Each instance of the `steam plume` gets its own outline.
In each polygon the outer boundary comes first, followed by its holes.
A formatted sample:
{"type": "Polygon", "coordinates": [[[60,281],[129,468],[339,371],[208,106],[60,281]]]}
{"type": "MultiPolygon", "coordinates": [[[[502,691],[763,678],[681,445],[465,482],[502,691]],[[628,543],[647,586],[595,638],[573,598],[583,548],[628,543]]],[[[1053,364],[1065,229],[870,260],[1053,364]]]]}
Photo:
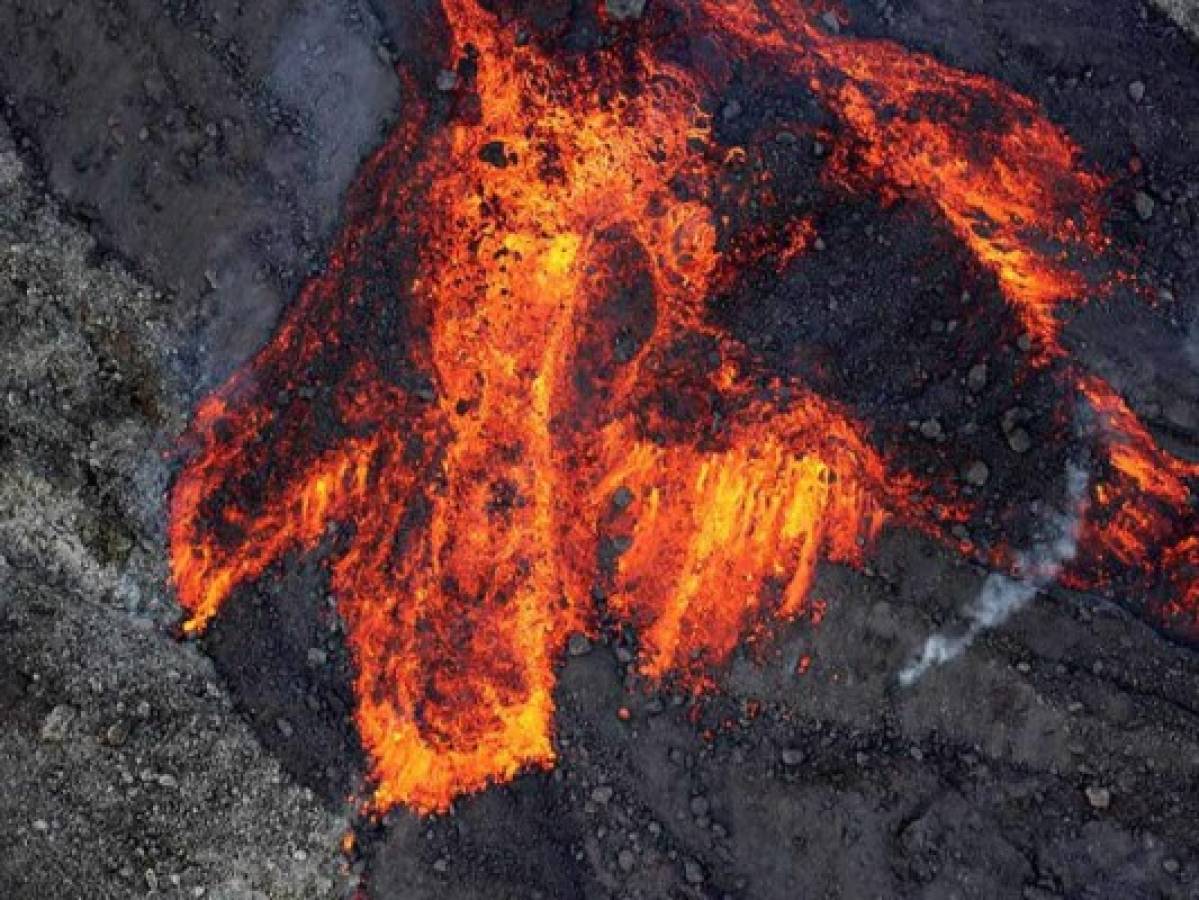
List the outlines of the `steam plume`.
{"type": "Polygon", "coordinates": [[[1013,575],[990,573],[977,597],[963,612],[969,621],[967,628],[959,634],[937,633],[927,639],[920,657],[900,671],[899,682],[905,687],[914,684],[932,667],[951,661],[963,653],[982,632],[1000,625],[1022,608],[1041,590],[1054,581],[1066,563],[1072,560],[1077,551],[1077,541],[1082,519],[1082,508],[1088,480],[1087,473],[1080,467],[1071,464],[1067,472],[1069,501],[1067,512],[1057,512],[1046,524],[1047,539],[1018,555],[1013,575]]]}

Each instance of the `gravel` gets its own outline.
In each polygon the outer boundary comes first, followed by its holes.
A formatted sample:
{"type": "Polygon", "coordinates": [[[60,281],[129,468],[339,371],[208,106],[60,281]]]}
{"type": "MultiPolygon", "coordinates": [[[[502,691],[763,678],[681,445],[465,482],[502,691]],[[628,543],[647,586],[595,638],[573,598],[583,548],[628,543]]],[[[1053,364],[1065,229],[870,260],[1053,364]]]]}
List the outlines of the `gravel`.
{"type": "Polygon", "coordinates": [[[252,898],[331,898],[348,892],[336,849],[347,822],[344,812],[327,808],[307,789],[292,782],[259,746],[197,646],[176,642],[169,629],[179,616],[165,593],[163,533],[158,503],[166,473],[162,450],[183,413],[171,390],[169,344],[160,295],[97,253],[95,242],[36,193],[6,130],[0,125],[0,327],[7,338],[0,350],[0,659],[0,783],[0,897],[133,898],[148,894],[245,900],[252,898]]]}

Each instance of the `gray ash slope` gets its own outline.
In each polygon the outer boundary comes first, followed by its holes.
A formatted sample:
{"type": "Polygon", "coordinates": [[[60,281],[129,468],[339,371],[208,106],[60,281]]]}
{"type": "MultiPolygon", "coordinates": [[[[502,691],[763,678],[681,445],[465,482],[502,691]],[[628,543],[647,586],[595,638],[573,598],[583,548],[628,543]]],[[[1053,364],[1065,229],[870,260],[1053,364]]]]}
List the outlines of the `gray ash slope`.
{"type": "MultiPolygon", "coordinates": [[[[361,158],[400,111],[387,57],[420,51],[390,4],[345,2],[64,3],[15,1],[0,12],[0,92],[25,168],[0,144],[0,317],[13,342],[4,352],[0,461],[0,703],[3,716],[0,894],[13,897],[328,896],[344,893],[335,849],[358,760],[344,717],[344,656],[316,572],[297,567],[247,593],[208,644],[216,664],[169,634],[176,615],[165,579],[161,502],[170,466],[161,458],[193,400],[261,341],[336,227],[338,200],[361,158]]],[[[578,644],[560,674],[557,769],[459,802],[451,815],[421,821],[401,811],[359,835],[372,898],[930,896],[1198,897],[1199,661],[1112,606],[1057,590],[908,692],[895,690],[895,673],[981,586],[984,574],[909,535],[893,534],[864,574],[826,567],[816,591],[833,602],[819,630],[799,624],[782,632],[760,660],[740,659],[695,724],[686,703],[639,691],[625,646],[578,644]]],[[[1173,449],[1194,456],[1198,440],[1195,301],[1199,287],[1199,52],[1163,14],[1133,2],[1091,2],[1081,9],[1017,0],[980,4],[922,0],[901,4],[850,3],[855,31],[895,38],[956,65],[994,75],[1035,98],[1116,178],[1112,229],[1120,242],[1143,246],[1143,273],[1167,294],[1159,311],[1094,306],[1070,326],[1076,352],[1119,387],[1173,449]]],[[[970,372],[947,373],[952,394],[913,396],[913,416],[956,427],[970,372]]],[[[1003,442],[980,448],[996,480],[1014,471],[1003,442]]],[[[1036,444],[1024,463],[1047,478],[1061,466],[1036,444]]],[[[934,333],[919,336],[914,367],[941,351],[934,333]]],[[[856,241],[867,224],[850,211],[836,224],[856,241]]],[[[904,258],[863,261],[879,278],[904,258]]]]}
{"type": "Polygon", "coordinates": [[[167,301],[161,293],[98,258],[96,242],[36,191],[5,130],[0,130],[0,326],[9,337],[0,351],[0,702],[0,780],[0,895],[10,898],[118,898],[160,894],[219,897],[331,897],[343,879],[336,852],[346,821],[284,775],[277,761],[264,753],[203,654],[171,637],[177,614],[166,586],[161,500],[166,483],[165,439],[181,426],[183,406],[173,399],[167,301]]]}

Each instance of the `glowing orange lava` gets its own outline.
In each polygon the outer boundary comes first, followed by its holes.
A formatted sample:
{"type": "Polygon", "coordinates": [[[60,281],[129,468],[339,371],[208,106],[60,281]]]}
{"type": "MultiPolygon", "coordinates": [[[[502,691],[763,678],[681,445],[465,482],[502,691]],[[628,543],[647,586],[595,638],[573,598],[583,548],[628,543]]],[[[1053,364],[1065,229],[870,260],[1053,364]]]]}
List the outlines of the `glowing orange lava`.
{"type": "MultiPolygon", "coordinates": [[[[745,349],[707,322],[706,301],[754,264],[797,265],[814,236],[810,223],[776,196],[773,228],[717,211],[722,185],[745,156],[714,141],[712,114],[733,62],[752,58],[813,91],[852,138],[827,164],[826,178],[845,189],[918,202],[939,216],[996,280],[1044,359],[1062,358],[1055,307],[1100,290],[1084,270],[1106,246],[1100,227],[1101,178],[1083,169],[1072,141],[1012,90],[889,43],[824,34],[786,0],[697,0],[654,8],[688,34],[705,36],[709,64],[684,66],[653,37],[653,16],[610,49],[572,56],[547,49],[472,0],[442,0],[459,82],[451,99],[422,104],[413,89],[404,122],[365,166],[348,201],[347,223],[325,272],[307,285],[267,347],[199,407],[185,441],[189,454],[171,495],[171,566],[190,634],[201,632],[235,591],[290,553],[324,551],[354,659],[357,727],[371,759],[375,808],[443,809],[457,796],[551,761],[555,664],[571,631],[596,629],[592,594],[602,592],[610,615],[637,630],[644,674],[702,689],[745,637],[808,612],[808,588],[818,560],[858,564],[888,519],[940,534],[966,513],[968,499],[933,502],[926,484],[880,453],[848,411],[799,384],[758,379],[745,349]]],[[[1079,375],[1078,386],[1102,417],[1107,475],[1096,483],[1089,539],[1098,580],[1120,565],[1146,571],[1146,584],[1197,564],[1188,482],[1197,471],[1163,453],[1104,383],[1079,375]]],[[[1172,587],[1162,613],[1181,620],[1199,610],[1194,583],[1172,587]]]]}

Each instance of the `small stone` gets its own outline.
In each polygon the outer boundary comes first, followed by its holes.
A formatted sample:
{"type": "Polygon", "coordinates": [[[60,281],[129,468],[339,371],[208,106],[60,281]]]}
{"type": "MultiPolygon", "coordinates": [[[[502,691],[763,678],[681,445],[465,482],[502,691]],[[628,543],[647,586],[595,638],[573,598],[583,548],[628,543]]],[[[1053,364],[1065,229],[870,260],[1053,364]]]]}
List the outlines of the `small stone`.
{"type": "Polygon", "coordinates": [[[1181,865],[1179,861],[1172,857],[1168,857],[1162,861],[1162,867],[1165,872],[1172,875],[1176,874],[1181,870],[1181,865]]]}
{"type": "Polygon", "coordinates": [[[937,440],[943,436],[943,430],[939,421],[933,417],[921,423],[920,428],[920,432],[926,439],[933,440],[937,440]]]}
{"type": "Polygon", "coordinates": [[[621,850],[618,855],[617,861],[620,868],[623,872],[628,873],[632,871],[635,866],[636,858],[633,852],[627,848],[621,850]]]}
{"type": "Polygon", "coordinates": [[[1128,94],[1133,101],[1139,103],[1144,99],[1146,88],[1143,82],[1138,80],[1131,82],[1128,86],[1128,94]]]}
{"type": "Polygon", "coordinates": [[[284,718],[278,718],[276,721],[276,726],[281,735],[286,739],[291,738],[294,734],[294,729],[290,722],[284,718]]]}
{"type": "Polygon", "coordinates": [[[178,787],[178,781],[173,775],[167,774],[160,774],[157,779],[159,785],[164,788],[169,789],[174,789],[178,787]]]}
{"type": "Polygon", "coordinates": [[[1009,434],[1012,431],[1022,422],[1026,421],[1029,417],[1028,411],[1021,407],[1013,407],[1005,411],[1001,419],[1001,427],[1005,434],[1009,434]]]}
{"type": "Polygon", "coordinates": [[[702,884],[705,879],[705,874],[701,865],[695,859],[687,859],[684,863],[684,874],[688,883],[695,885],[702,884]]]}
{"type": "Polygon", "coordinates": [[[841,25],[839,19],[832,10],[828,10],[821,15],[821,22],[827,31],[834,34],[838,34],[841,29],[841,25]]]}
{"type": "Polygon", "coordinates": [[[696,817],[701,817],[706,816],[710,808],[710,804],[706,797],[701,796],[697,796],[692,798],[689,805],[692,815],[696,817]]]}
{"type": "Polygon", "coordinates": [[[988,375],[988,370],[985,363],[980,363],[973,366],[969,371],[967,377],[967,387],[973,393],[979,393],[984,389],[987,383],[988,375]]]}
{"type": "Polygon", "coordinates": [[[438,90],[444,92],[450,92],[456,89],[458,82],[458,76],[454,71],[443,69],[438,74],[436,84],[438,90]]]}
{"type": "Polygon", "coordinates": [[[798,766],[802,764],[805,758],[805,754],[801,750],[793,748],[787,748],[782,751],[781,758],[784,765],[791,767],[798,766]]]}
{"type": "Polygon", "coordinates": [[[614,794],[614,790],[611,786],[605,785],[600,785],[593,789],[590,796],[592,801],[598,804],[603,805],[611,801],[614,794]]]}
{"type": "Polygon", "coordinates": [[[308,650],[307,659],[309,666],[316,667],[324,666],[328,658],[327,652],[321,648],[313,647],[308,650]]]}
{"type": "Polygon", "coordinates": [[[731,122],[741,115],[743,108],[740,102],[734,99],[727,102],[722,109],[722,117],[727,122],[731,122]]]}
{"type": "Polygon", "coordinates": [[[1107,788],[1093,785],[1087,787],[1085,790],[1086,797],[1091,807],[1097,810],[1105,810],[1109,808],[1111,804],[1112,798],[1111,791],[1107,788]]]}
{"type": "Polygon", "coordinates": [[[109,745],[115,747],[119,747],[124,745],[128,738],[130,731],[129,725],[123,721],[119,721],[105,728],[104,735],[104,741],[109,745]]]}
{"type": "Polygon", "coordinates": [[[966,470],[964,476],[967,483],[976,487],[981,487],[986,484],[989,478],[989,468],[983,461],[974,461],[966,470]]]}
{"type": "Polygon", "coordinates": [[[1032,442],[1028,433],[1022,428],[1017,427],[1007,434],[1007,441],[1012,451],[1018,454],[1022,454],[1026,452],[1031,448],[1032,442]]]}
{"type": "Polygon", "coordinates": [[[571,634],[568,640],[568,654],[573,657],[580,657],[588,654],[592,648],[592,644],[586,635],[581,633],[576,632],[571,634]]]}
{"type": "Polygon", "coordinates": [[[605,0],[605,7],[608,14],[618,21],[626,21],[640,18],[644,12],[646,0],[605,0]]]}
{"type": "Polygon", "coordinates": [[[1148,220],[1153,216],[1155,205],[1153,198],[1143,191],[1137,191],[1134,197],[1134,207],[1139,217],[1144,221],[1148,220]]]}
{"type": "Polygon", "coordinates": [[[1022,352],[1027,353],[1031,351],[1033,347],[1033,341],[1031,335],[1026,333],[1021,335],[1017,338],[1016,342],[1018,349],[1022,352]]]}
{"type": "Polygon", "coordinates": [[[74,709],[67,705],[58,705],[53,708],[44,720],[41,731],[42,740],[50,742],[62,742],[67,736],[71,725],[74,720],[76,714],[74,709]]]}
{"type": "Polygon", "coordinates": [[[440,874],[445,874],[449,868],[449,862],[445,857],[437,859],[434,863],[432,867],[434,871],[440,874]]]}

